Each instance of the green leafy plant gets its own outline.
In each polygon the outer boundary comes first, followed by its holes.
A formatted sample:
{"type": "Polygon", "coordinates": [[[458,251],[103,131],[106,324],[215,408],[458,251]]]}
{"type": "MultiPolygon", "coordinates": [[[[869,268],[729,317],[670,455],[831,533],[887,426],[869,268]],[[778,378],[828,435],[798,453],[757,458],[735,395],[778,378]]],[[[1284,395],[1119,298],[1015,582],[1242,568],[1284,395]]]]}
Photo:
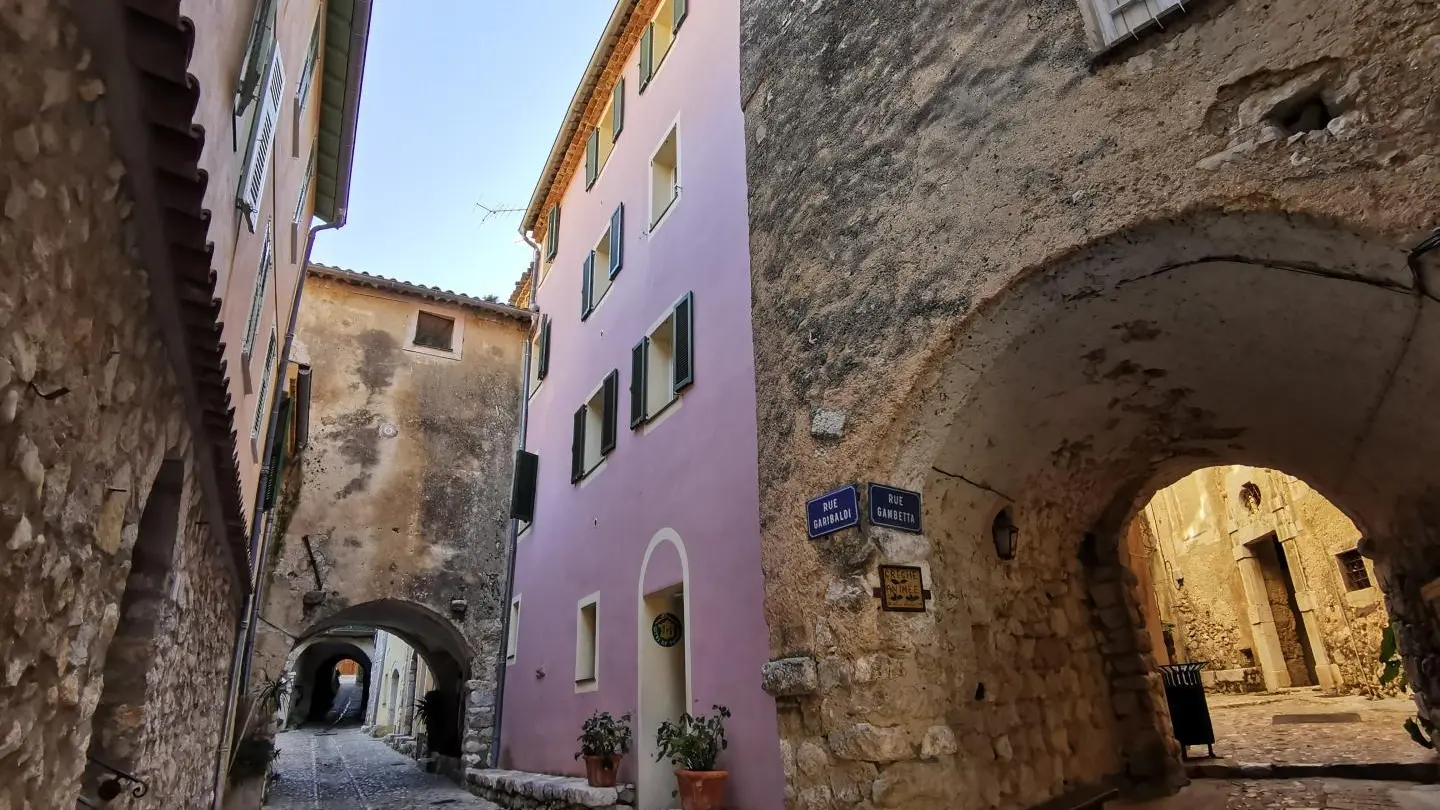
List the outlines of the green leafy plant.
{"type": "Polygon", "coordinates": [[[662,723],[657,733],[657,762],[667,758],[673,764],[690,771],[713,771],[720,754],[729,746],[725,736],[724,720],[731,717],[731,712],[724,706],[714,705],[712,716],[683,714],[677,723],[666,721],[662,723]]]}
{"type": "Polygon", "coordinates": [[[596,712],[582,724],[582,734],[577,738],[582,749],[574,755],[577,760],[584,756],[593,756],[608,757],[623,755],[629,751],[632,737],[632,733],[629,723],[632,716],[627,713],[615,719],[609,712],[596,712]]]}
{"type": "Polygon", "coordinates": [[[1382,686],[1394,686],[1402,691],[1408,686],[1405,676],[1402,657],[1399,653],[1397,639],[1392,625],[1387,623],[1382,633],[1380,648],[1378,659],[1381,666],[1381,672],[1378,679],[1382,686]]]}

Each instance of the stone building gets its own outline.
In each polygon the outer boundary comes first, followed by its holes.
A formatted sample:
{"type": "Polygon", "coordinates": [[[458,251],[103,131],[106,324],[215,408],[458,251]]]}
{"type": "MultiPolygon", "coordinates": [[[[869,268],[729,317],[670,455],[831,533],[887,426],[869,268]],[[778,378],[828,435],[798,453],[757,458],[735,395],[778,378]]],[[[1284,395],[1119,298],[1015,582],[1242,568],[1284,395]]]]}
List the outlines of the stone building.
{"type": "Polygon", "coordinates": [[[452,729],[429,729],[431,746],[457,768],[463,750],[472,766],[488,757],[500,642],[501,607],[511,526],[508,511],[529,313],[510,306],[363,273],[311,265],[287,378],[292,380],[291,458],[285,463],[275,495],[277,519],[266,573],[261,626],[252,668],[257,677],[289,671],[302,695],[315,692],[314,677],[329,677],[326,666],[296,668],[300,647],[339,628],[382,629],[420,652],[457,721],[452,729]]]}
{"type": "Polygon", "coordinates": [[[1298,474],[1353,519],[1397,633],[1421,710],[1440,721],[1440,467],[1440,424],[1432,416],[1440,391],[1439,240],[1427,238],[1440,216],[1440,108],[1433,81],[1440,27],[1433,3],[1227,0],[1125,4],[1062,0],[1024,4],[942,2],[875,4],[742,0],[741,96],[746,122],[753,296],[758,403],[761,510],[768,622],[785,763],[791,808],[1020,808],[1110,775],[1159,790],[1183,780],[1134,578],[1124,567],[1122,529],[1155,491],[1206,465],[1251,464],[1298,474]],[[895,484],[924,494],[923,535],[863,526],[810,542],[804,530],[806,500],[856,480],[895,484]],[[873,596],[880,562],[918,565],[931,596],[925,613],[880,612],[873,596]]]}
{"type": "Polygon", "coordinates": [[[0,807],[68,808],[119,787],[122,796],[110,805],[197,809],[221,802],[229,759],[229,705],[252,580],[253,496],[260,488],[277,345],[255,341],[254,335],[282,333],[314,217],[335,228],[343,224],[369,12],[366,0],[237,3],[17,0],[0,7],[0,359],[0,442],[9,461],[0,490],[0,590],[12,607],[0,633],[0,807]]]}
{"type": "Polygon", "coordinates": [[[384,631],[374,633],[375,668],[371,676],[371,699],[365,725],[370,734],[381,738],[401,753],[412,754],[422,751],[426,746],[417,745],[416,735],[423,732],[423,719],[416,711],[416,703],[436,687],[436,681],[423,656],[400,637],[384,631]]]}
{"type": "Polygon", "coordinates": [[[1297,477],[1267,469],[1233,466],[1201,469],[1158,492],[1134,519],[1131,570],[1146,568],[1153,596],[1141,604],[1148,628],[1161,630],[1154,652],[1157,662],[1205,661],[1207,687],[1224,691],[1273,690],[1293,686],[1319,686],[1326,690],[1379,692],[1377,656],[1386,617],[1372,564],[1356,550],[1361,535],[1347,517],[1297,477]]]}

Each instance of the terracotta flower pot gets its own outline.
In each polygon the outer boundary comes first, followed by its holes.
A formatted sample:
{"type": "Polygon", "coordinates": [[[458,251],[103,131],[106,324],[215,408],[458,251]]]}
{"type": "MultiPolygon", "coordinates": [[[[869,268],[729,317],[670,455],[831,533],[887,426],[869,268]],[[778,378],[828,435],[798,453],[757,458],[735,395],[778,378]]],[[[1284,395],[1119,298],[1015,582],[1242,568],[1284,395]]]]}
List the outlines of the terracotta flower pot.
{"type": "Polygon", "coordinates": [[[729,771],[695,771],[676,769],[676,774],[682,810],[722,810],[725,782],[729,771]]]}
{"type": "Polygon", "coordinates": [[[587,784],[594,787],[614,787],[617,780],[619,765],[624,755],[618,754],[606,756],[585,756],[587,784]]]}

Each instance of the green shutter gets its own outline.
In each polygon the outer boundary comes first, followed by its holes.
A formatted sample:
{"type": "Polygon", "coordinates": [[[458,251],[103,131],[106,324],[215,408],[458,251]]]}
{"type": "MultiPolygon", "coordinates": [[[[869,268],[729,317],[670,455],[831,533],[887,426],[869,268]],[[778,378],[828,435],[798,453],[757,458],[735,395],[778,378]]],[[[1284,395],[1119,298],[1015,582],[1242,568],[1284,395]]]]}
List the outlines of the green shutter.
{"type": "Polygon", "coordinates": [[[613,451],[617,443],[618,409],[618,387],[619,379],[618,370],[613,370],[605,379],[602,389],[602,400],[605,411],[602,422],[601,454],[605,455],[613,451]]]}
{"type": "Polygon", "coordinates": [[[688,4],[687,0],[673,0],[673,24],[672,31],[678,33],[685,18],[688,12],[688,4]]]}
{"type": "Polygon", "coordinates": [[[599,129],[597,128],[592,131],[587,139],[586,146],[586,185],[587,191],[593,184],[598,174],[599,129]]]}
{"type": "Polygon", "coordinates": [[[283,481],[287,440],[289,431],[292,402],[290,394],[284,393],[279,406],[279,414],[274,434],[271,438],[268,464],[266,468],[266,480],[261,510],[267,511],[274,507],[283,481]]]}
{"type": "Polygon", "coordinates": [[[635,429],[647,419],[645,398],[647,363],[649,338],[644,336],[632,349],[631,381],[630,388],[631,397],[630,418],[630,429],[635,429]]]}
{"type": "Polygon", "coordinates": [[[639,51],[639,70],[640,92],[643,92],[653,75],[654,22],[648,24],[642,35],[639,51]]]}
{"type": "Polygon", "coordinates": [[[688,293],[675,306],[673,316],[674,385],[673,391],[677,394],[694,382],[694,338],[693,293],[688,293]]]}
{"type": "Polygon", "coordinates": [[[617,142],[624,125],[625,81],[622,75],[618,80],[612,94],[612,143],[617,142]]]}
{"type": "Polygon", "coordinates": [[[592,310],[591,293],[593,279],[595,252],[591,251],[586,257],[582,266],[582,284],[581,288],[582,300],[582,321],[586,319],[592,310]]]}
{"type": "Polygon", "coordinates": [[[585,472],[584,465],[584,453],[586,418],[586,406],[582,405],[577,411],[574,416],[572,440],[572,468],[571,479],[572,483],[577,482],[584,477],[585,472]]]}
{"type": "Polygon", "coordinates": [[[550,356],[551,322],[547,314],[542,319],[539,340],[539,356],[536,360],[538,364],[537,373],[537,379],[542,380],[547,376],[550,356]]]}
{"type": "Polygon", "coordinates": [[[558,234],[560,222],[560,207],[557,205],[551,208],[548,216],[548,220],[546,236],[546,259],[550,261],[554,259],[558,250],[558,234]]]}
{"type": "Polygon", "coordinates": [[[610,246],[609,255],[609,276],[612,280],[622,269],[623,255],[623,237],[624,205],[622,201],[612,214],[609,235],[610,246]]]}

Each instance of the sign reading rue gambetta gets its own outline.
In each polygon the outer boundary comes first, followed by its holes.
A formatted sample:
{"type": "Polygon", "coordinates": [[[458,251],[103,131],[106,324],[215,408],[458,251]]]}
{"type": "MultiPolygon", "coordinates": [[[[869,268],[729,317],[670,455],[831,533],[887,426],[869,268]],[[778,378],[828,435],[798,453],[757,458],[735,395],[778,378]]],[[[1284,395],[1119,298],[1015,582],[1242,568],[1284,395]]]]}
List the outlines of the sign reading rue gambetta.
{"type": "Polygon", "coordinates": [[[887,527],[911,533],[921,533],[921,493],[870,482],[868,486],[869,518],[871,525],[887,527]]]}
{"type": "Polygon", "coordinates": [[[809,538],[815,539],[859,524],[860,516],[858,486],[850,484],[807,501],[807,526],[809,538]]]}

